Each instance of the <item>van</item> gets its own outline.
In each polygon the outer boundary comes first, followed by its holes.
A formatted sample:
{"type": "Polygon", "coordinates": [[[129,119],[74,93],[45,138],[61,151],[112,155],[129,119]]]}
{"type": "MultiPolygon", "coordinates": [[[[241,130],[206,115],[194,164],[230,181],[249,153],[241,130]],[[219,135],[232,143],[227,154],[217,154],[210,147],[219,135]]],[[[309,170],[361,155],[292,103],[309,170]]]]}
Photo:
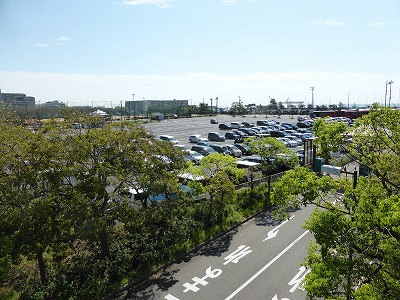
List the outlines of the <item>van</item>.
{"type": "Polygon", "coordinates": [[[234,129],[244,128],[244,125],[239,122],[231,122],[231,128],[234,129]]]}
{"type": "Polygon", "coordinates": [[[224,142],[226,139],[224,135],[220,133],[216,132],[211,132],[209,133],[208,134],[208,139],[209,141],[224,142]]]}
{"type": "Polygon", "coordinates": [[[217,152],[221,154],[227,155],[231,155],[233,153],[224,145],[216,145],[213,144],[209,146],[214,149],[217,152]]]}
{"type": "Polygon", "coordinates": [[[204,156],[205,156],[212,154],[217,152],[212,148],[207,146],[195,145],[193,147],[192,145],[191,151],[195,151],[199,153],[204,156]]]}

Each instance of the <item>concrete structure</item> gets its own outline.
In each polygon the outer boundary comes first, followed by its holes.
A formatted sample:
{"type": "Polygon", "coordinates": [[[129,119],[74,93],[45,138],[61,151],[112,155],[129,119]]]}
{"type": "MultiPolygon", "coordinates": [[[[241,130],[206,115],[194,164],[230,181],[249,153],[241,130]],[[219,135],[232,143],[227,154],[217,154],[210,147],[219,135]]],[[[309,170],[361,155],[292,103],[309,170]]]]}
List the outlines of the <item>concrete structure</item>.
{"type": "Polygon", "coordinates": [[[26,94],[18,93],[2,93],[0,89],[0,102],[3,106],[22,107],[31,108],[35,108],[35,98],[31,96],[26,96],[26,94]]]}
{"type": "Polygon", "coordinates": [[[176,114],[180,113],[183,107],[188,105],[188,100],[178,100],[174,99],[172,100],[148,100],[126,101],[125,104],[125,109],[129,115],[145,115],[153,113],[159,113],[176,114]]]}

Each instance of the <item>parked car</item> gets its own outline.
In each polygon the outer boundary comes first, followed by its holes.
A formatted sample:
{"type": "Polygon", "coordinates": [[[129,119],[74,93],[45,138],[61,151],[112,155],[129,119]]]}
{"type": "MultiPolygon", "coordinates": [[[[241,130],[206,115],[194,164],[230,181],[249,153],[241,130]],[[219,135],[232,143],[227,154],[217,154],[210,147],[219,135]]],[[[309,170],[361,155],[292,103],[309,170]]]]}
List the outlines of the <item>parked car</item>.
{"type": "Polygon", "coordinates": [[[244,125],[245,128],[250,128],[254,126],[254,123],[251,123],[249,122],[244,121],[240,123],[243,125],[244,125]]]}
{"type": "Polygon", "coordinates": [[[287,129],[293,129],[294,130],[298,128],[296,125],[288,123],[283,123],[280,125],[285,126],[290,128],[287,129]]]}
{"type": "Polygon", "coordinates": [[[189,136],[189,143],[198,143],[201,137],[201,135],[193,135],[189,136]]]}
{"type": "Polygon", "coordinates": [[[240,122],[231,122],[231,125],[230,125],[232,129],[235,129],[244,128],[244,124],[243,126],[240,122]]]}
{"type": "Polygon", "coordinates": [[[231,130],[232,128],[231,126],[225,123],[220,123],[222,124],[218,124],[220,125],[218,126],[220,130],[231,130]]]}
{"type": "Polygon", "coordinates": [[[225,137],[226,139],[235,140],[239,138],[241,136],[236,133],[231,131],[230,131],[225,133],[225,137]]]}
{"type": "Polygon", "coordinates": [[[209,146],[214,149],[217,152],[221,154],[227,155],[231,155],[231,151],[224,145],[220,145],[212,144],[209,146]]]}
{"type": "Polygon", "coordinates": [[[285,137],[290,140],[295,142],[297,146],[301,146],[303,142],[302,141],[300,138],[292,135],[288,136],[285,137]]]}
{"type": "Polygon", "coordinates": [[[172,145],[176,148],[181,149],[183,151],[187,151],[189,150],[187,146],[186,145],[178,144],[177,144],[172,145]]]}
{"type": "Polygon", "coordinates": [[[287,137],[283,137],[279,138],[276,139],[283,141],[287,147],[297,147],[298,145],[297,141],[292,140],[287,137]]]}
{"type": "Polygon", "coordinates": [[[256,125],[259,126],[268,126],[269,124],[270,123],[266,120],[260,120],[256,122],[256,125]]]}
{"type": "Polygon", "coordinates": [[[249,128],[239,128],[238,130],[243,132],[247,135],[249,136],[253,136],[257,133],[249,128]]]}
{"type": "Polygon", "coordinates": [[[226,139],[224,135],[220,133],[216,132],[211,132],[209,133],[208,134],[208,139],[209,141],[224,142],[226,139]]]}
{"type": "Polygon", "coordinates": [[[231,155],[235,157],[239,157],[242,156],[242,152],[239,148],[234,145],[224,145],[231,151],[231,155]]]}
{"type": "Polygon", "coordinates": [[[195,151],[199,153],[204,156],[205,156],[216,153],[216,151],[212,148],[207,146],[195,145],[193,147],[192,145],[191,151],[195,151]]]}
{"type": "Polygon", "coordinates": [[[213,119],[210,120],[210,123],[213,124],[218,124],[218,120],[213,118],[213,119]]]}
{"type": "Polygon", "coordinates": [[[191,151],[190,149],[184,156],[185,160],[188,161],[192,162],[196,164],[199,164],[200,162],[204,157],[203,155],[196,151],[191,151]]]}
{"type": "Polygon", "coordinates": [[[202,146],[206,146],[210,147],[208,146],[212,144],[212,143],[206,139],[201,139],[196,145],[202,146]]]}
{"type": "Polygon", "coordinates": [[[261,156],[257,155],[253,155],[249,156],[243,159],[246,161],[254,162],[257,163],[261,164],[265,161],[264,160],[261,156]]]}
{"type": "Polygon", "coordinates": [[[179,144],[179,139],[178,141],[175,137],[168,135],[160,135],[160,140],[162,140],[170,142],[174,144],[179,144]]]}
{"type": "Polygon", "coordinates": [[[242,151],[242,155],[251,155],[252,153],[251,148],[245,144],[239,143],[235,143],[234,145],[240,150],[242,151]]]}
{"type": "Polygon", "coordinates": [[[273,137],[285,137],[286,135],[290,135],[282,131],[275,130],[271,130],[270,132],[270,136],[273,137]]]}

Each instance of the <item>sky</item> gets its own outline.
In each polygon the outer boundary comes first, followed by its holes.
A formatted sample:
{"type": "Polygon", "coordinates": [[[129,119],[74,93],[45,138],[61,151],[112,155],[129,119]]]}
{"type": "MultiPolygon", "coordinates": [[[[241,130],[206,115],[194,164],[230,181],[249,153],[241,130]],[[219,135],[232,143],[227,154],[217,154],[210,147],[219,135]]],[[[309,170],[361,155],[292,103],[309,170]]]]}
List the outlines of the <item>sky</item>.
{"type": "Polygon", "coordinates": [[[129,100],[152,100],[185,99],[192,104],[209,103],[218,96],[219,107],[229,107],[232,102],[267,105],[272,97],[279,102],[303,101],[305,105],[311,104],[313,94],[315,104],[359,104],[384,103],[385,95],[388,101],[391,90],[391,103],[400,103],[400,0],[126,0],[0,0],[0,88],[3,93],[23,93],[36,98],[36,103],[58,100],[73,106],[81,105],[114,106],[129,100]],[[389,86],[386,81],[394,81],[389,86]]]}

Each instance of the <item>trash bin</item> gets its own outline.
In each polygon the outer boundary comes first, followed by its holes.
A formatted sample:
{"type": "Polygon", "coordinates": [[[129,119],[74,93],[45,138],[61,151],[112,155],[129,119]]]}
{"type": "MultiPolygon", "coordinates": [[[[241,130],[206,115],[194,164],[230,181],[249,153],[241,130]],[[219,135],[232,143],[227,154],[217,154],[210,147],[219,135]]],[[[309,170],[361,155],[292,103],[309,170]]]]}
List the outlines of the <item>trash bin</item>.
{"type": "Polygon", "coordinates": [[[320,173],[322,168],[323,162],[324,164],[324,159],[319,157],[318,156],[315,160],[315,170],[313,170],[317,173],[320,173]]]}

